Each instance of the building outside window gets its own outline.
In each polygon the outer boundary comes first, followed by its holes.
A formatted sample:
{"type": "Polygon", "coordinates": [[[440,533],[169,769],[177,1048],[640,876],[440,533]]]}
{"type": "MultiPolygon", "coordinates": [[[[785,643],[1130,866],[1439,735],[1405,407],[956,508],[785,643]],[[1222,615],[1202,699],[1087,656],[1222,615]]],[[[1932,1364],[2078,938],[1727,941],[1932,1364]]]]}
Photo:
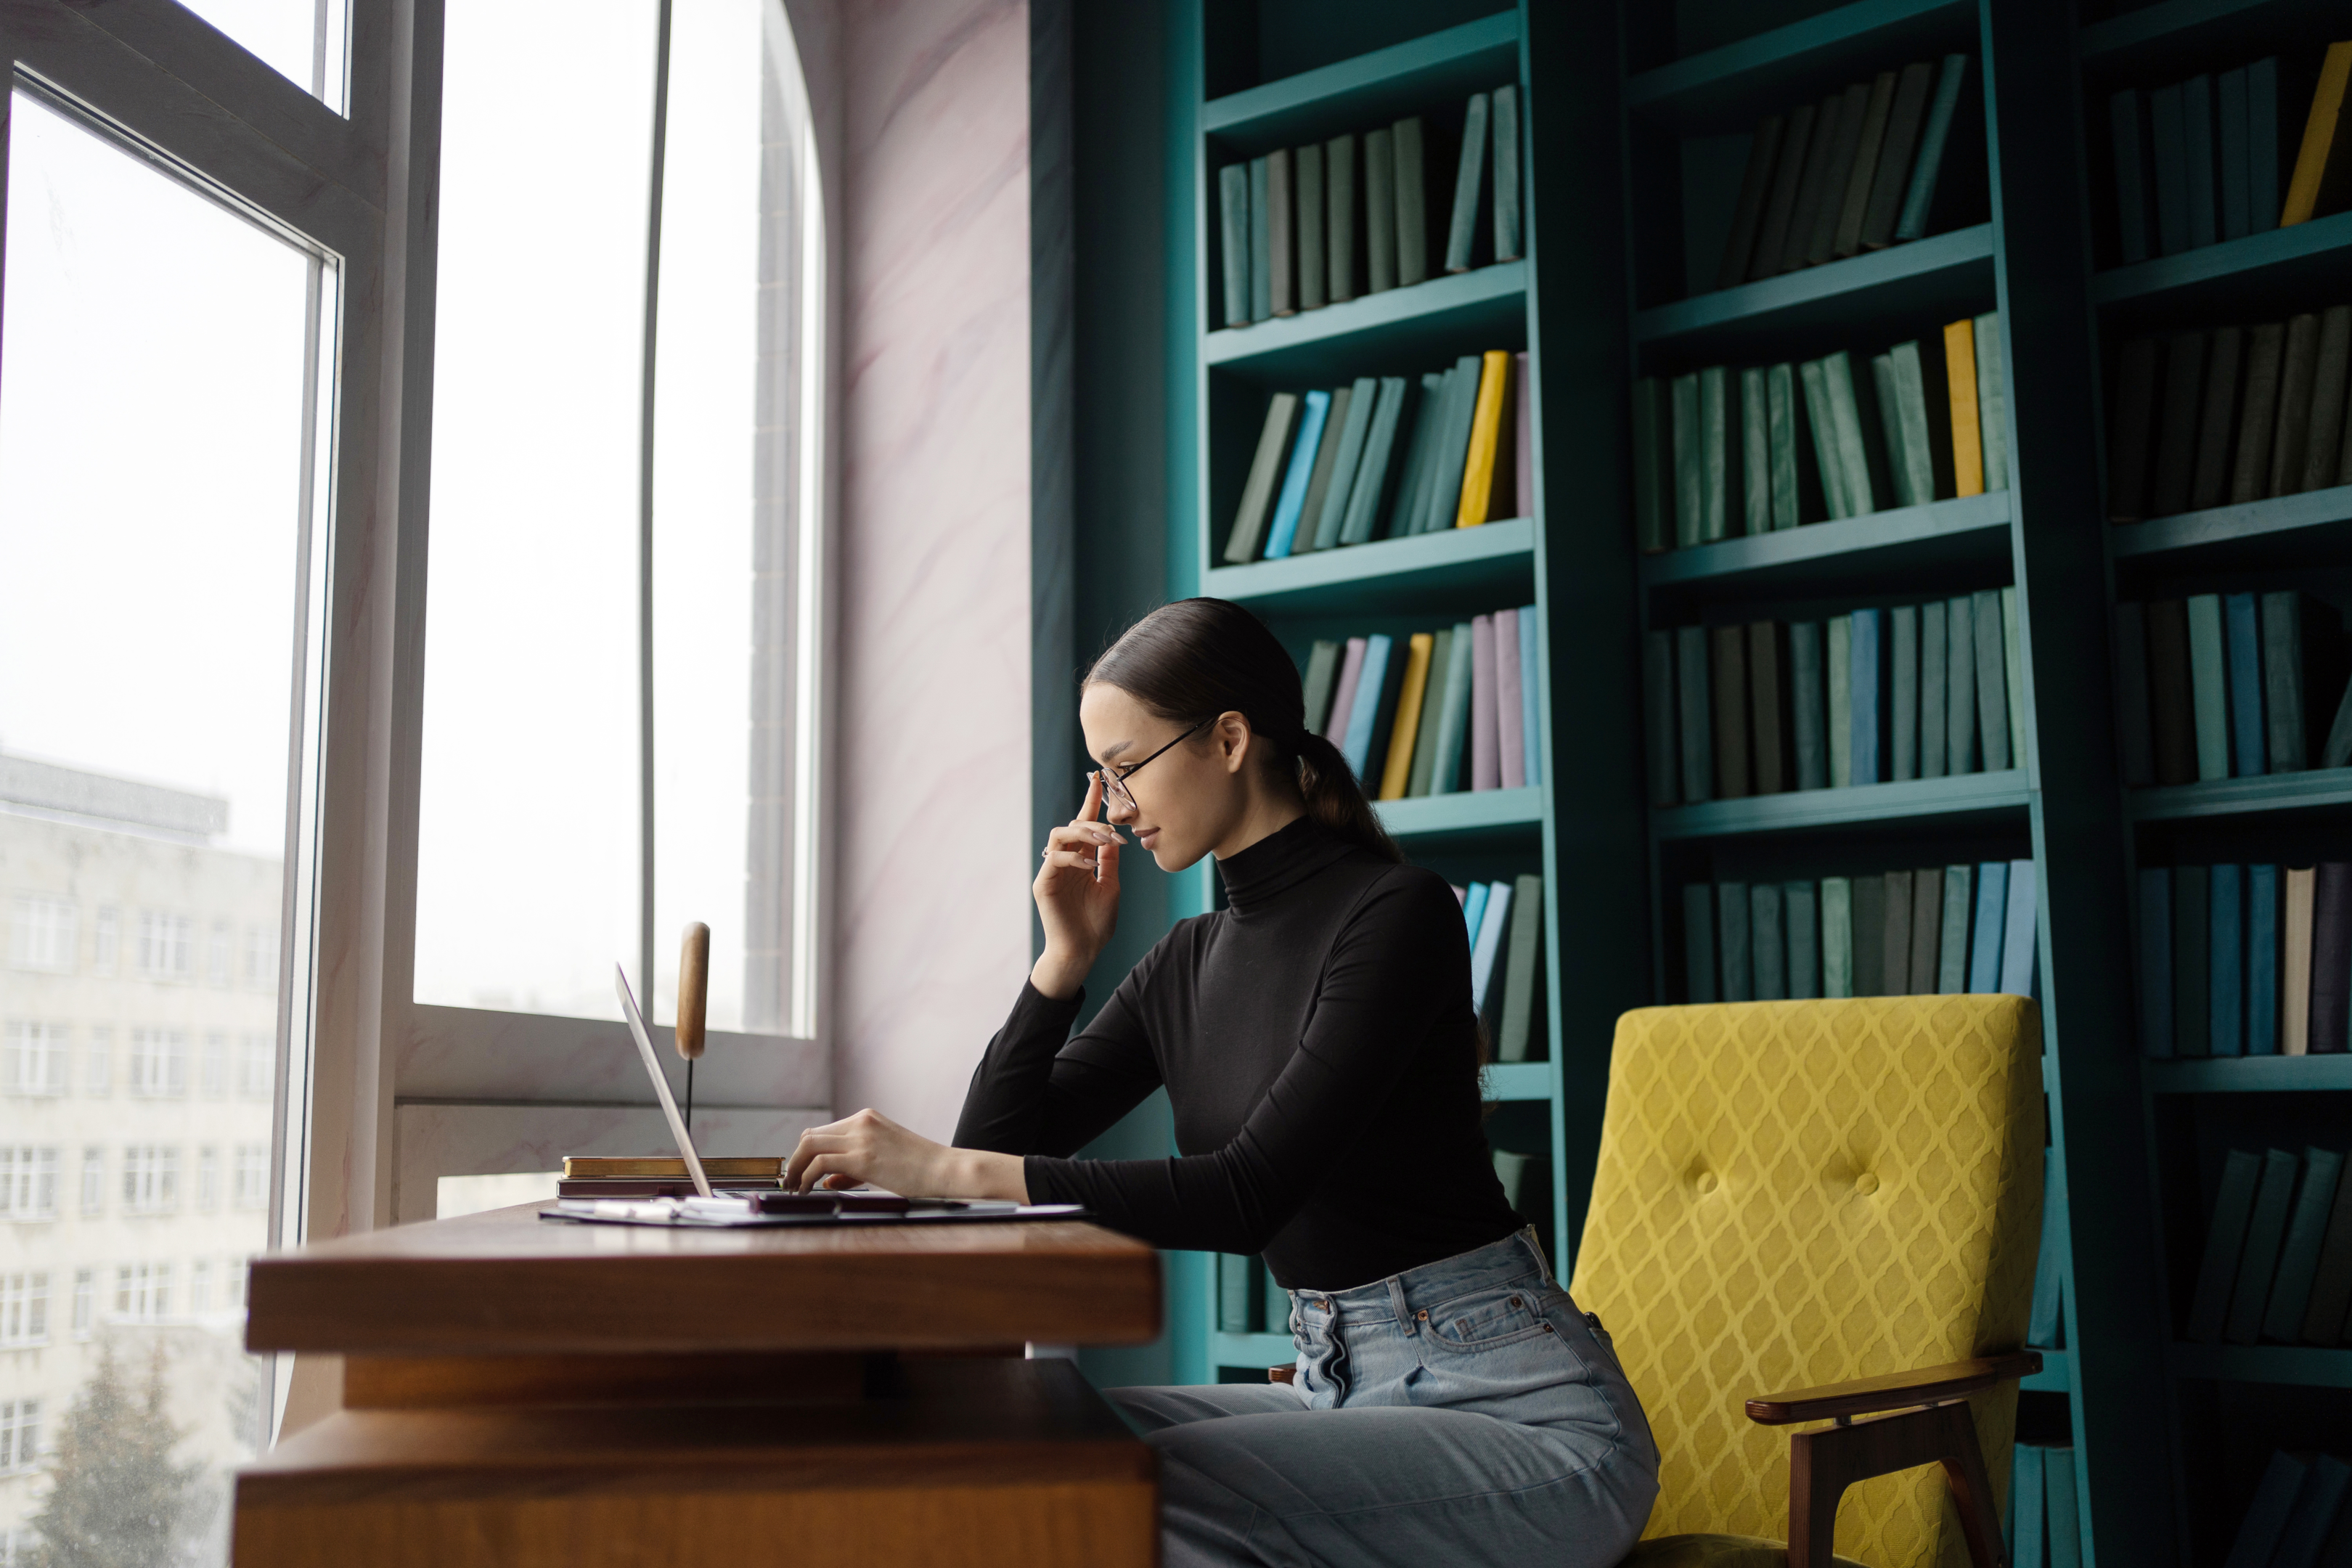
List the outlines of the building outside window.
{"type": "Polygon", "coordinates": [[[118,962],[121,918],[119,910],[108,905],[97,910],[94,927],[93,957],[93,973],[100,975],[114,974],[118,962]]]}
{"type": "Polygon", "coordinates": [[[41,1456],[41,1426],[42,1400],[19,1398],[0,1400],[0,1472],[24,1471],[35,1468],[41,1456]]]}
{"type": "Polygon", "coordinates": [[[267,1144],[244,1144],[236,1148],[235,1203],[239,1209],[266,1209],[268,1200],[269,1150],[267,1144]]]}
{"type": "Polygon", "coordinates": [[[29,971],[63,973],[72,970],[77,926],[77,907],[68,900],[41,896],[22,896],[12,900],[9,952],[11,967],[29,971]]]}
{"type": "Polygon", "coordinates": [[[111,1066],[113,1032],[110,1027],[100,1026],[90,1028],[88,1047],[85,1053],[85,1093],[94,1097],[103,1097],[110,1094],[112,1084],[111,1066]]]}
{"type": "Polygon", "coordinates": [[[48,1273],[41,1270],[15,1270],[0,1274],[0,1348],[28,1348],[47,1342],[48,1273]]]}
{"type": "Polygon", "coordinates": [[[114,1314],[120,1320],[133,1322],[159,1321],[171,1316],[173,1265],[168,1261],[121,1264],[117,1267],[114,1314]]]}
{"type": "Polygon", "coordinates": [[[205,1037],[201,1058],[200,1074],[201,1093],[207,1099],[222,1099],[227,1091],[228,1071],[228,1041],[226,1036],[215,1033],[205,1037]]]}
{"type": "Polygon", "coordinates": [[[189,1279],[189,1310],[193,1315],[203,1316],[211,1311],[211,1295],[212,1266],[209,1260],[199,1259],[191,1263],[189,1279]]]}
{"type": "Polygon", "coordinates": [[[0,1091],[10,1095],[45,1097],[64,1095],[67,1088],[68,1067],[68,1026],[62,1023],[12,1019],[0,1028],[0,1091]]]}
{"type": "Polygon", "coordinates": [[[74,1274],[71,1330],[76,1339],[87,1339],[94,1329],[95,1276],[93,1268],[78,1268],[74,1274]]]}
{"type": "Polygon", "coordinates": [[[245,982],[248,987],[272,991],[276,990],[279,937],[276,925],[249,925],[246,928],[245,982]]]}
{"type": "Polygon", "coordinates": [[[199,1151],[196,1202],[201,1212],[213,1212],[219,1205],[221,1175],[219,1150],[207,1145],[199,1151]]]}
{"type": "Polygon", "coordinates": [[[125,1213],[142,1215],[167,1213],[177,1208],[180,1152],[176,1146],[149,1143],[126,1146],[123,1156],[122,1192],[125,1213]]]}
{"type": "Polygon", "coordinates": [[[231,982],[232,936],[230,925],[226,921],[216,920],[212,924],[208,939],[206,968],[208,983],[215,988],[226,988],[231,982]]]}
{"type": "Polygon", "coordinates": [[[152,980],[182,981],[191,978],[194,943],[194,921],[188,916],[156,910],[141,910],[138,924],[137,966],[142,976],[152,980]]]}
{"type": "Polygon", "coordinates": [[[272,1094],[275,1072],[275,1042],[271,1036],[248,1032],[241,1037],[238,1049],[237,1093],[247,1100],[268,1100],[272,1094]]]}
{"type": "Polygon", "coordinates": [[[136,1027],[130,1032],[127,1088],[131,1096],[151,1099],[184,1097],[187,1088],[187,1043],[185,1035],[180,1031],[136,1027]]]}
{"type": "Polygon", "coordinates": [[[44,1221],[56,1218],[59,1157],[57,1147],[0,1146],[0,1216],[16,1222],[44,1221]]]}
{"type": "Polygon", "coordinates": [[[102,1147],[92,1145],[84,1147],[81,1158],[79,1189],[79,1211],[84,1217],[95,1217],[103,1214],[103,1194],[104,1152],[102,1147]]]}

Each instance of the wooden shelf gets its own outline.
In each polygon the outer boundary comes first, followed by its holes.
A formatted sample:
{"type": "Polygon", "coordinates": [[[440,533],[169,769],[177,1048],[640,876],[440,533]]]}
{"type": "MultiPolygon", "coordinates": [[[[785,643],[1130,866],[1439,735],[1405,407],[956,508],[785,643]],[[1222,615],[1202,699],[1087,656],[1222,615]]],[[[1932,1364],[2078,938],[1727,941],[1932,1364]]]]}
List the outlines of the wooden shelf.
{"type": "Polygon", "coordinates": [[[2086,70],[2099,79],[2148,86],[2168,79],[2165,72],[2185,74],[2255,57],[2278,47],[2333,37],[2328,25],[2342,15],[2307,0],[2162,0],[2081,28],[2077,41],[2077,55],[2086,70]],[[2219,48],[2231,58],[2217,62],[2210,53],[2219,48]]]}
{"type": "Polygon", "coordinates": [[[1525,347],[1527,262],[1513,261],[1432,279],[1307,311],[1208,333],[1204,343],[1208,366],[1258,381],[1286,384],[1328,384],[1359,374],[1439,369],[1458,353],[1525,347]]]}
{"type": "Polygon", "coordinates": [[[1808,597],[1868,585],[1900,591],[1905,578],[1939,578],[1956,569],[1996,573],[2004,583],[2010,577],[2011,494],[2005,490],[1713,542],[1643,557],[1638,571],[1644,589],[1675,591],[1679,598],[1760,595],[1801,586],[1808,597]]]}
{"type": "Polygon", "coordinates": [[[1547,1061],[1513,1063],[1491,1063],[1484,1070],[1484,1098],[1492,1102],[1548,1100],[1552,1095],[1553,1074],[1552,1064],[1547,1061]]]}
{"type": "Polygon", "coordinates": [[[1217,1331],[1211,1334],[1211,1367],[1233,1366],[1256,1370],[1296,1363],[1297,1348],[1287,1333],[1232,1333],[1217,1331]]]}
{"type": "Polygon", "coordinates": [[[2093,301],[2127,327],[2132,319],[2160,316],[2168,322],[2187,315],[2221,324],[2259,321],[2268,314],[2322,307],[2336,301],[2347,268],[2346,249],[2352,247],[2352,213],[2342,213],[2284,228],[2276,228],[2098,273],[2091,281],[2093,301]]]}
{"type": "Polygon", "coordinates": [[[1530,830],[1539,827],[1543,818],[1543,789],[1532,786],[1508,790],[1473,791],[1374,803],[1386,831],[1394,837],[1423,838],[1450,835],[1490,834],[1499,830],[1530,830]]]}
{"type": "Polygon", "coordinates": [[[2071,1352],[2065,1349],[2033,1347],[2042,1358],[2042,1371],[2021,1380],[2020,1388],[2025,1391],[2072,1394],[2074,1385],[2071,1352]]]}
{"type": "Polygon", "coordinates": [[[1649,372],[1655,374],[1668,359],[1675,366],[1696,365],[1703,361],[1781,355],[1810,357],[1838,348],[1866,345],[1880,330],[1916,331],[1919,319],[1948,320],[1990,310],[1994,305],[1993,231],[1989,222],[1636,312],[1635,335],[1649,372]]]}
{"type": "Polygon", "coordinates": [[[1263,615],[1336,615],[1412,610],[1434,612],[1473,605],[1481,612],[1533,599],[1534,521],[1521,518],[1325,551],[1237,566],[1213,567],[1203,574],[1202,594],[1248,604],[1263,615]]]}
{"type": "Polygon", "coordinates": [[[2126,813],[2134,821],[2149,822],[2335,806],[2352,803],[2352,768],[2336,768],[2212,781],[2190,784],[2135,789],[2126,793],[2126,813]]]}
{"type": "Polygon", "coordinates": [[[2352,544],[2352,486],[2336,486],[2284,497],[2215,508],[2117,526],[2109,531],[2111,553],[2126,571],[2206,570],[2217,567],[2336,564],[2352,544]]]}
{"type": "Polygon", "coordinates": [[[1348,132],[1369,130],[1418,110],[1519,79],[1519,24],[1515,8],[1401,44],[1205,102],[1200,126],[1229,153],[1247,156],[1348,132]]]}
{"type": "Polygon", "coordinates": [[[1625,82],[1625,106],[1637,120],[1689,133],[1751,130],[1757,120],[1859,76],[1867,77],[1907,58],[1956,51],[1979,52],[1976,6],[1968,0],[1858,0],[1800,21],[1633,75],[1625,82]]]}
{"type": "Polygon", "coordinates": [[[2012,769],[1942,778],[1783,793],[1658,809],[1652,812],[1653,831],[1663,840],[1819,829],[1907,818],[2021,812],[2029,802],[2024,772],[2012,769]]]}
{"type": "Polygon", "coordinates": [[[2265,1093],[2352,1090],[2352,1052],[2291,1057],[2273,1055],[2231,1058],[2158,1059],[2145,1063],[2145,1080],[2151,1092],[2164,1094],[2265,1093]]]}
{"type": "Polygon", "coordinates": [[[2276,1345],[2211,1345],[2175,1342],[2167,1352],[2169,1369],[2175,1377],[2314,1386],[2352,1388],[2352,1349],[2276,1345]]]}

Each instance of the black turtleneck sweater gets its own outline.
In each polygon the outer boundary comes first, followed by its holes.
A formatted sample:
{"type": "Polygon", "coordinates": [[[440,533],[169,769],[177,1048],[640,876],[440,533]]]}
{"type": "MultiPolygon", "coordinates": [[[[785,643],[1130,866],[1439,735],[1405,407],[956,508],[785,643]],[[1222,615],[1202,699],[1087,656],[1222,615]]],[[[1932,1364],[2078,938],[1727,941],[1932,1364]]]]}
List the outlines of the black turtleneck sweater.
{"type": "Polygon", "coordinates": [[[1220,864],[1228,908],[1178,923],[1131,971],[1084,1031],[1069,1035],[1081,1000],[1051,1001],[1027,984],[974,1074],[956,1134],[957,1146],[1022,1154],[1032,1202],[1083,1204],[1106,1224],[1162,1247],[1263,1255],[1285,1287],[1341,1290],[1492,1242],[1517,1230],[1482,1136],[1466,921],[1451,889],[1433,871],[1385,861],[1303,818],[1220,864]],[[1085,1162],[1068,1157],[1164,1083],[1170,1093],[1180,1158],[1085,1162]]]}

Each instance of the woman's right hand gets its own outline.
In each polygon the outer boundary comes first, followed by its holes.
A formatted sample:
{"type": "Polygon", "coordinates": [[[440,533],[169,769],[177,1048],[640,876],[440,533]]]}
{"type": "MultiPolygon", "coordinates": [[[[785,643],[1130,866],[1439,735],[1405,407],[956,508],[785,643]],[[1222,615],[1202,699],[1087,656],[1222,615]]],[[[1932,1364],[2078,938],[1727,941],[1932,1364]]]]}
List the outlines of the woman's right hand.
{"type": "Polygon", "coordinates": [[[1102,786],[1098,773],[1091,776],[1081,811],[1070,824],[1052,828],[1033,889],[1044,929],[1045,949],[1033,969],[1032,983],[1045,995],[1063,1000],[1076,994],[1091,964],[1113,934],[1118,921],[1119,836],[1114,826],[1101,820],[1102,786]]]}

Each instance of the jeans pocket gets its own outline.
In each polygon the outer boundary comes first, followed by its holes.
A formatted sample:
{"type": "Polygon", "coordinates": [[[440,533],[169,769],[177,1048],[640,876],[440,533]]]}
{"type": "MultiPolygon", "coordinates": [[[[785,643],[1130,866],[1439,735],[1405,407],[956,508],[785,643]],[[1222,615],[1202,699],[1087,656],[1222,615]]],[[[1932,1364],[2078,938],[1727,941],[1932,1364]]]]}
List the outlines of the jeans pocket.
{"type": "Polygon", "coordinates": [[[1455,1351],[1476,1351],[1526,1340],[1546,1333],[1549,1328],[1543,1314],[1544,1298],[1541,1290],[1525,1287],[1486,1289],[1455,1298],[1428,1310],[1428,1333],[1437,1345],[1455,1351]]]}

